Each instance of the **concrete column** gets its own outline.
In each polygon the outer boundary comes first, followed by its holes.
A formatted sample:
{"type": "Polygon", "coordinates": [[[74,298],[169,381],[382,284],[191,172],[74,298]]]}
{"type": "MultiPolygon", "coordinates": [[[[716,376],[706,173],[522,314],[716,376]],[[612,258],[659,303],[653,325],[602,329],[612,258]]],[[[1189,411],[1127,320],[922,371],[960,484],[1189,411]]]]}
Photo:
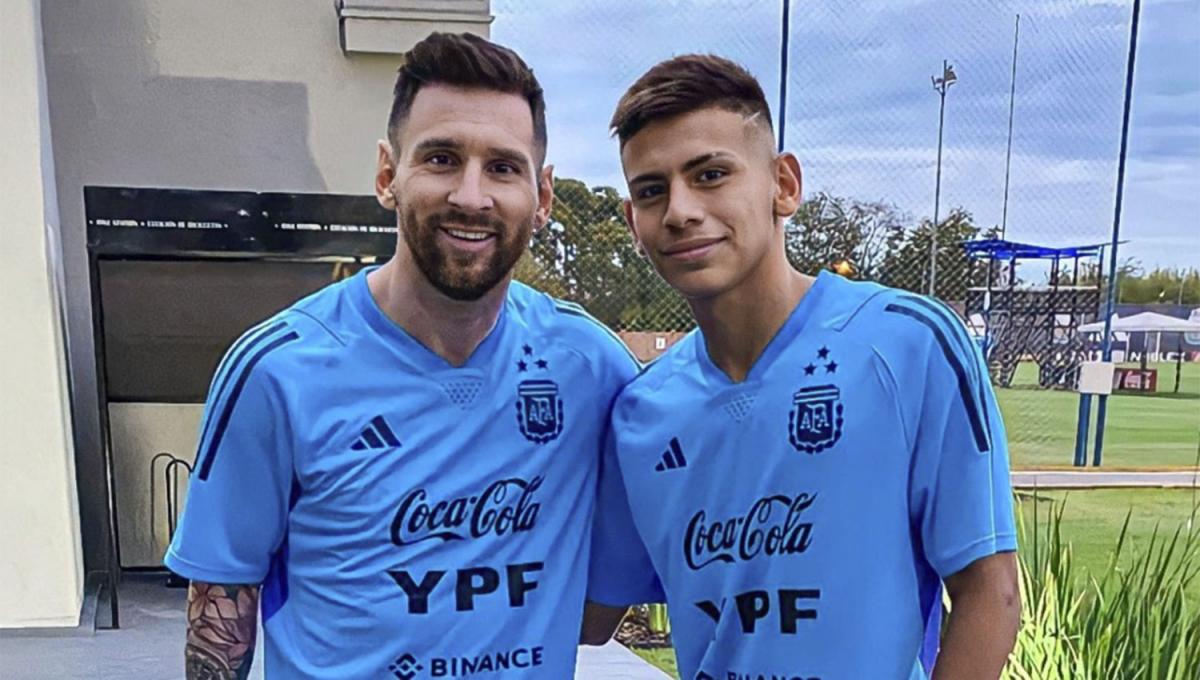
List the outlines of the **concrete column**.
{"type": "Polygon", "coordinates": [[[77,626],[84,588],[63,317],[57,202],[46,93],[39,0],[9,0],[0,23],[0,181],[0,371],[0,628],[77,626]]]}

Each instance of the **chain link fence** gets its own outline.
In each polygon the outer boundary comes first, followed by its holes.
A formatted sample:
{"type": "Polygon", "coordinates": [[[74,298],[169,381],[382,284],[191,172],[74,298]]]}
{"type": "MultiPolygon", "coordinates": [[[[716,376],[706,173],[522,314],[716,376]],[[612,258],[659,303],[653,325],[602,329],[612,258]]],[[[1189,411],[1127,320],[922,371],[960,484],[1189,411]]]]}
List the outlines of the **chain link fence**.
{"type": "MultiPolygon", "coordinates": [[[[1055,249],[1110,241],[1131,8],[1123,1],[1085,0],[845,3],[823,0],[792,4],[787,59],[785,146],[801,159],[806,203],[786,225],[787,252],[796,268],[809,274],[824,269],[937,297],[952,307],[991,350],[1007,342],[1016,349],[991,363],[1017,466],[1070,465],[1075,433],[1074,377],[1089,348],[1074,327],[1099,317],[1106,294],[1097,256],[1029,259],[1016,263],[970,256],[963,243],[1001,238],[1055,249]],[[1025,345],[1002,340],[1022,318],[1029,327],[1025,345]],[[1024,306],[1000,309],[1002,291],[1024,306]]],[[[689,310],[635,250],[623,217],[624,186],[616,143],[608,135],[607,120],[620,95],[647,67],[676,54],[711,51],[744,64],[761,80],[779,126],[781,2],[768,0],[540,3],[527,0],[496,0],[493,38],[517,48],[535,68],[547,89],[551,160],[557,164],[556,203],[551,224],[537,235],[517,277],[553,294],[576,301],[635,344],[646,334],[674,339],[694,326],[689,310]]],[[[1134,446],[1127,453],[1128,464],[1153,463],[1134,446]]],[[[1115,408],[1113,418],[1138,416],[1115,408]]]]}

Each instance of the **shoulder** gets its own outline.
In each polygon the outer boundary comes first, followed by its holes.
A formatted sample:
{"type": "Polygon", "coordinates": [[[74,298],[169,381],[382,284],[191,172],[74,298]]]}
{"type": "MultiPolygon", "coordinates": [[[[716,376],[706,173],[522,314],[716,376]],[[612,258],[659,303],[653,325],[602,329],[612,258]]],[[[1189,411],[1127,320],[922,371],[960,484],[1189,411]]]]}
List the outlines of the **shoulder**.
{"type": "Polygon", "coordinates": [[[614,411],[614,418],[622,418],[641,411],[641,404],[658,399],[673,392],[682,394],[682,390],[676,390],[680,381],[694,383],[693,379],[699,369],[696,360],[696,343],[700,341],[699,331],[693,329],[660,356],[644,365],[638,373],[628,383],[618,396],[614,411]]]}
{"type": "Polygon", "coordinates": [[[268,386],[286,391],[297,378],[310,374],[315,362],[324,364],[334,352],[348,344],[343,334],[338,330],[347,280],[323,288],[243,332],[226,351],[214,379],[214,389],[224,375],[229,375],[231,379],[268,386]]]}
{"type": "Polygon", "coordinates": [[[551,338],[557,343],[582,357],[598,376],[616,372],[626,379],[638,369],[640,363],[619,336],[606,325],[591,315],[578,303],[555,298],[521,283],[513,282],[510,286],[508,301],[510,308],[530,330],[543,337],[551,338]]]}
{"type": "Polygon", "coordinates": [[[970,357],[974,352],[975,342],[961,316],[948,305],[930,297],[873,283],[841,281],[833,291],[840,299],[830,303],[837,309],[824,320],[835,331],[844,334],[856,342],[869,345],[876,354],[892,363],[921,363],[944,350],[963,357],[970,357]]]}
{"type": "Polygon", "coordinates": [[[857,343],[868,345],[878,368],[897,395],[907,395],[903,401],[922,400],[947,391],[974,392],[988,382],[986,363],[975,338],[960,315],[951,307],[930,297],[882,286],[874,286],[875,290],[852,314],[847,315],[839,330],[857,343]]]}

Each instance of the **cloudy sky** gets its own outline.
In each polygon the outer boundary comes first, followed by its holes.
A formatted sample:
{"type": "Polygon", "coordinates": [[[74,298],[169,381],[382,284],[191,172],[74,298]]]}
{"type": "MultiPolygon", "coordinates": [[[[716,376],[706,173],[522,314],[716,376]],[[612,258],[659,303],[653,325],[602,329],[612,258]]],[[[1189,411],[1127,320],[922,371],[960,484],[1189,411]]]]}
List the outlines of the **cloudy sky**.
{"type": "MultiPolygon", "coordinates": [[[[863,199],[887,201],[920,218],[933,212],[939,100],[928,79],[949,59],[960,78],[947,95],[941,210],[963,205],[984,225],[1001,224],[1014,20],[1021,14],[1008,228],[1009,238],[1052,245],[1106,242],[1112,227],[1131,0],[857,0],[793,0],[786,113],[786,143],[804,165],[806,194],[821,190],[863,199]]],[[[616,146],[604,129],[620,93],[646,68],[671,55],[700,51],[717,53],[743,63],[761,80],[778,118],[780,0],[493,0],[493,39],[517,48],[535,69],[547,90],[551,157],[560,175],[623,188],[616,146]]],[[[1200,267],[1200,0],[1143,0],[1122,225],[1122,256],[1136,256],[1145,266],[1200,267]]]]}

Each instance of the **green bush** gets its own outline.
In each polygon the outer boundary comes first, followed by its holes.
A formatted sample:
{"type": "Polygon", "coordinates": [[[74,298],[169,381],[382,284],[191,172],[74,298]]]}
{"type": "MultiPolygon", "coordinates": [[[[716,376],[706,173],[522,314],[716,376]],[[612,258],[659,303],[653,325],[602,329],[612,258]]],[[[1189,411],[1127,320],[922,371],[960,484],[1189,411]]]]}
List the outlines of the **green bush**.
{"type": "Polygon", "coordinates": [[[1024,547],[1020,560],[1023,609],[1022,624],[1010,662],[1002,677],[1007,680],[1196,680],[1200,674],[1200,603],[1188,600],[1186,589],[1200,572],[1200,534],[1195,519],[1169,533],[1159,533],[1157,526],[1145,546],[1123,561],[1130,515],[1128,514],[1102,579],[1079,580],[1073,570],[1071,545],[1061,537],[1063,504],[1050,510],[1044,524],[1035,508],[1033,527],[1021,520],[1020,530],[1024,547]]]}

